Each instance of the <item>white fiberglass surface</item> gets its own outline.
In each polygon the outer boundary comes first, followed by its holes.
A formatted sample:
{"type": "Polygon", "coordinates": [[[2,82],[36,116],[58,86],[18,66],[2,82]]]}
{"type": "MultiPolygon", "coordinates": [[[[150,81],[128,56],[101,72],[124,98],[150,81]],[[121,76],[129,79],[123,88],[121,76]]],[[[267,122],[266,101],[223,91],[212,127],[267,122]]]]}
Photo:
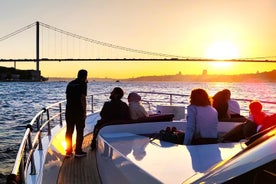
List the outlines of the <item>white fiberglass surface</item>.
{"type": "Polygon", "coordinates": [[[193,146],[176,145],[168,142],[160,141],[157,139],[151,142],[149,138],[144,136],[127,133],[110,133],[102,135],[107,142],[115,149],[118,151],[133,163],[162,182],[167,183],[180,183],[198,172],[202,173],[206,171],[211,167],[217,163],[234,155],[242,149],[241,143],[231,143],[217,144],[193,146]]]}

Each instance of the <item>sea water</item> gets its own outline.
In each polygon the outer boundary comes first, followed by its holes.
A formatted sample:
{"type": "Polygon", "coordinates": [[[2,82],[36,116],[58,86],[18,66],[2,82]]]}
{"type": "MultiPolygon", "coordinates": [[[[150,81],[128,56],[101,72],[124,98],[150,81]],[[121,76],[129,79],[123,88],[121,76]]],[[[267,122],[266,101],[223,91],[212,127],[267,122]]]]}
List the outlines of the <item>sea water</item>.
{"type": "MultiPolygon", "coordinates": [[[[64,81],[58,82],[48,82],[0,82],[0,165],[0,183],[5,183],[7,175],[11,172],[20,143],[25,131],[27,123],[29,124],[34,115],[39,112],[43,108],[51,104],[65,99],[65,94],[66,86],[68,82],[64,81]]],[[[122,88],[126,94],[133,91],[148,91],[174,93],[189,95],[193,88],[205,88],[211,97],[218,91],[226,88],[231,90],[232,94],[232,98],[243,99],[256,99],[266,101],[276,102],[276,83],[221,83],[211,82],[213,83],[199,82],[192,83],[184,82],[135,82],[131,81],[113,82],[102,82],[92,81],[88,83],[88,95],[104,92],[111,92],[113,88],[118,86],[122,88]]],[[[276,112],[275,105],[265,104],[265,110],[271,113],[276,112]]],[[[241,104],[241,107],[246,111],[249,102],[241,104]]]]}

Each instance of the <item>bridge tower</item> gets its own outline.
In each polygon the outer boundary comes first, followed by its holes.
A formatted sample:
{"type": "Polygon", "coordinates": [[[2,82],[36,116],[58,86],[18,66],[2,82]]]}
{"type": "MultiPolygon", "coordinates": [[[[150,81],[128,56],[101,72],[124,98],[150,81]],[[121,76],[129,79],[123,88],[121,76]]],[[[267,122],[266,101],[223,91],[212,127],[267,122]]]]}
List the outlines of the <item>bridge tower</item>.
{"type": "Polygon", "coordinates": [[[36,70],[35,79],[36,81],[40,81],[41,79],[41,75],[39,63],[40,62],[39,55],[39,43],[40,45],[39,40],[39,23],[37,20],[36,25],[36,70]]]}
{"type": "Polygon", "coordinates": [[[36,25],[36,71],[39,72],[39,23],[37,20],[36,25]]]}

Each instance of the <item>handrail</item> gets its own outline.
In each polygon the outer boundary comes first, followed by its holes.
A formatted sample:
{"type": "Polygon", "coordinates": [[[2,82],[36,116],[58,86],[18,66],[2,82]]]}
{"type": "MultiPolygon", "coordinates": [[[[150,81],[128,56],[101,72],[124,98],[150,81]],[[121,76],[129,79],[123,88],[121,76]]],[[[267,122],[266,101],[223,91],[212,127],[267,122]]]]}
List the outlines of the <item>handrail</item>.
{"type": "MultiPolygon", "coordinates": [[[[261,100],[257,100],[261,103],[267,104],[271,104],[276,105],[276,102],[267,101],[261,100]]],[[[246,102],[250,102],[253,100],[251,99],[243,99],[237,98],[233,98],[233,100],[242,101],[246,102]]]]}
{"type": "Polygon", "coordinates": [[[31,121],[26,127],[27,130],[26,130],[19,148],[15,161],[14,166],[8,179],[21,183],[26,183],[26,179],[27,171],[29,164],[31,164],[31,173],[29,174],[33,175],[36,174],[36,169],[33,154],[36,148],[38,144],[41,151],[43,149],[41,141],[42,137],[41,136],[42,131],[46,128],[48,129],[48,135],[51,135],[51,129],[50,122],[54,120],[55,119],[60,119],[59,124],[62,120],[62,115],[66,112],[62,110],[62,106],[66,101],[64,100],[50,105],[38,112],[31,121]],[[32,136],[33,128],[36,123],[37,129],[35,136],[34,134],[34,138],[32,141],[32,136]],[[55,114],[52,116],[48,115],[51,109],[55,114]],[[47,116],[45,120],[43,120],[43,119],[45,112],[47,116]],[[55,112],[57,109],[58,108],[59,112],[55,112]],[[26,155],[26,157],[23,156],[26,155]]]}
{"type": "MultiPolygon", "coordinates": [[[[62,126],[63,115],[65,117],[65,109],[66,99],[61,101],[57,102],[48,106],[44,108],[35,115],[31,121],[27,126],[17,154],[13,168],[10,174],[7,179],[7,183],[26,183],[27,170],[29,165],[31,166],[31,170],[30,175],[36,175],[36,169],[34,160],[34,156],[33,154],[38,145],[38,150],[43,150],[42,139],[43,138],[41,135],[43,130],[47,129],[47,136],[51,136],[51,122],[55,120],[59,120],[59,124],[62,126]],[[32,137],[33,128],[36,124],[36,134],[32,137]],[[50,111],[55,113],[50,116],[50,111]],[[46,113],[46,118],[44,117],[46,113]]],[[[90,100],[91,106],[91,111],[94,112],[94,99],[93,101],[95,95],[103,95],[108,93],[100,93],[92,95],[90,100]]],[[[86,99],[89,101],[89,98],[86,99]]]]}
{"type": "MultiPolygon", "coordinates": [[[[47,135],[50,136],[51,134],[51,122],[55,120],[59,120],[60,127],[62,124],[63,116],[65,116],[65,109],[66,99],[61,101],[50,105],[38,112],[27,126],[15,160],[14,166],[8,178],[12,181],[23,183],[27,182],[26,181],[27,171],[29,164],[31,164],[31,174],[36,174],[36,171],[33,154],[38,145],[38,150],[43,150],[42,141],[41,142],[43,129],[47,129],[47,135]],[[34,135],[32,140],[32,135],[34,125],[36,125],[36,134],[34,135]],[[50,116],[50,111],[55,113],[50,116]],[[46,118],[43,117],[46,113],[46,118]],[[25,153],[26,159],[24,156],[25,153]],[[29,148],[26,147],[29,146],[29,148]]],[[[166,93],[162,92],[156,92],[136,91],[136,93],[143,94],[142,101],[148,104],[148,109],[151,110],[151,104],[159,102],[167,103],[171,105],[177,103],[185,104],[185,105],[189,104],[188,99],[189,95],[181,94],[166,93]],[[167,95],[170,97],[167,99],[163,99],[159,100],[147,99],[147,94],[154,95],[167,95]],[[174,101],[173,97],[183,97],[188,98],[182,101],[174,101]],[[169,100],[165,102],[164,100],[169,100]]],[[[95,110],[96,103],[95,102],[95,96],[106,95],[110,93],[105,92],[103,93],[92,94],[90,99],[88,96],[87,100],[91,105],[90,111],[93,113],[95,110]]],[[[276,105],[276,102],[260,101],[264,103],[276,105]]],[[[247,102],[252,101],[247,99],[235,99],[235,100],[247,102]]],[[[98,101],[97,105],[103,106],[98,101]]],[[[106,101],[103,98],[99,100],[106,101]]]]}
{"type": "MultiPolygon", "coordinates": [[[[29,134],[31,131],[28,127],[23,137],[22,141],[20,145],[19,150],[16,157],[15,162],[13,169],[11,173],[11,175],[12,173],[15,177],[19,171],[21,175],[20,178],[24,172],[23,173],[22,167],[19,167],[23,164],[22,161],[22,156],[24,152],[25,146],[26,148],[27,141],[29,134]]],[[[18,180],[18,178],[13,178],[16,179],[18,180]]]]}

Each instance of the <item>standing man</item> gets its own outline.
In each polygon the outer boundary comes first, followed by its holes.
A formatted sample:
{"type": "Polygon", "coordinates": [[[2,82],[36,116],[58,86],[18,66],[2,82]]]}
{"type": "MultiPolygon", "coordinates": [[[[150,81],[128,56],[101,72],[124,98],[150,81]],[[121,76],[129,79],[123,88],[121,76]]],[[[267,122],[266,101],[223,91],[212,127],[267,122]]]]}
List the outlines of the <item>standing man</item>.
{"type": "Polygon", "coordinates": [[[85,70],[80,70],[79,69],[77,78],[69,83],[67,86],[66,91],[66,98],[67,100],[65,117],[67,125],[66,134],[65,136],[67,145],[66,148],[66,156],[71,156],[72,154],[72,135],[76,126],[76,128],[77,133],[76,140],[75,157],[81,157],[86,156],[86,152],[82,151],[83,133],[85,125],[86,113],[86,107],[87,85],[87,71],[85,70]]]}

